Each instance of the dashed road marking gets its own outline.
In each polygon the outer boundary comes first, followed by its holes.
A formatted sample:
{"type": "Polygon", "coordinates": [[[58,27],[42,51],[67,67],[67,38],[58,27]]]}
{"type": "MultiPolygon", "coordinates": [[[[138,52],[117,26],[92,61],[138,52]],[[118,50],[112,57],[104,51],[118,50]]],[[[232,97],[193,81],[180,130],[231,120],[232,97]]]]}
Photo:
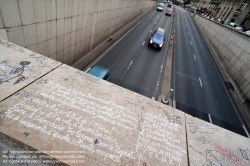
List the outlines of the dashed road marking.
{"type": "Polygon", "coordinates": [[[145,41],[141,44],[144,45],[145,41]]]}
{"type": "Polygon", "coordinates": [[[199,76],[199,81],[202,88],[202,81],[200,77],[199,76]]]}
{"type": "Polygon", "coordinates": [[[121,81],[129,69],[133,63],[133,61],[131,61],[128,67],[120,80],[121,81]]]}
{"type": "Polygon", "coordinates": [[[246,129],[246,128],[243,124],[242,126],[246,133],[248,137],[249,139],[250,137],[250,136],[247,130],[246,129]]]}
{"type": "Polygon", "coordinates": [[[210,123],[212,123],[211,115],[209,113],[208,115],[210,123]]]}

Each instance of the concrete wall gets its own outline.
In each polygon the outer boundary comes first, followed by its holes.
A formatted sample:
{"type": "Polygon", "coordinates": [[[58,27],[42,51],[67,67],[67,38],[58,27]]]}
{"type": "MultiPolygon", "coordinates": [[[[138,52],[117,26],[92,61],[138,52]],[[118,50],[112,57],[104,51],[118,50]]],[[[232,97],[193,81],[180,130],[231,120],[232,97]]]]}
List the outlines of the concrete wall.
{"type": "Polygon", "coordinates": [[[6,39],[6,33],[9,41],[36,52],[66,64],[72,65],[112,35],[145,11],[149,10],[157,2],[149,0],[0,0],[0,38],[6,39]]]}
{"type": "Polygon", "coordinates": [[[221,61],[229,75],[239,89],[243,102],[250,98],[250,41],[250,36],[239,32],[235,30],[220,24],[214,22],[199,16],[195,16],[195,20],[201,30],[206,36],[210,41],[216,49],[218,53],[220,61],[221,61]]]}

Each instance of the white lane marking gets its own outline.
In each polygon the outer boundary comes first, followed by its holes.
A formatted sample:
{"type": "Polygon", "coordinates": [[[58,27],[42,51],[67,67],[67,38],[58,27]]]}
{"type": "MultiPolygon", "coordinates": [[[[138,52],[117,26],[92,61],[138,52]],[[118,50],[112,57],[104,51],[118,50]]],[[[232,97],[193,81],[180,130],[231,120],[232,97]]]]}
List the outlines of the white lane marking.
{"type": "Polygon", "coordinates": [[[187,28],[187,25],[186,26],[187,28]]]}
{"type": "Polygon", "coordinates": [[[144,45],[145,41],[141,44],[144,45]]]}
{"type": "Polygon", "coordinates": [[[202,82],[200,76],[199,79],[201,87],[202,87],[202,82]]]}
{"type": "Polygon", "coordinates": [[[248,137],[249,139],[250,137],[250,136],[244,125],[242,125],[242,126],[246,133],[248,137]]]}
{"type": "Polygon", "coordinates": [[[189,35],[189,32],[188,33],[189,35]]]}
{"type": "Polygon", "coordinates": [[[156,92],[158,90],[160,82],[158,80],[156,87],[156,92]]]}
{"type": "Polygon", "coordinates": [[[155,24],[157,23],[156,21],[155,24]]]}
{"type": "Polygon", "coordinates": [[[193,53],[194,59],[195,61],[196,59],[196,57],[193,53]]]}
{"type": "Polygon", "coordinates": [[[131,61],[127,69],[120,80],[121,81],[129,69],[133,63],[133,61],[131,61]]]}
{"type": "Polygon", "coordinates": [[[160,18],[159,16],[158,19],[160,18]]]}
{"type": "Polygon", "coordinates": [[[150,30],[150,34],[152,31],[153,30],[150,30]]]}
{"type": "Polygon", "coordinates": [[[208,115],[210,123],[212,123],[211,115],[209,113],[208,115]]]}
{"type": "Polygon", "coordinates": [[[191,46],[192,44],[192,42],[190,41],[191,46]]]}
{"type": "Polygon", "coordinates": [[[177,101],[173,100],[173,107],[176,108],[176,102],[177,101]]]}
{"type": "Polygon", "coordinates": [[[89,67],[85,72],[87,73],[91,68],[89,67]]]}

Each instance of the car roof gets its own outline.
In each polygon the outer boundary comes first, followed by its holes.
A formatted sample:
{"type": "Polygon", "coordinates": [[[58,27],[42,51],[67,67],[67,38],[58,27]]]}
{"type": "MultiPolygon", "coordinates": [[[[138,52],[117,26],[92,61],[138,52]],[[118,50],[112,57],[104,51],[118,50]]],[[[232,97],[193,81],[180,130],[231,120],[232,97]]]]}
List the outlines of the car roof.
{"type": "Polygon", "coordinates": [[[109,72],[109,70],[103,67],[99,66],[94,66],[94,67],[90,69],[87,73],[88,73],[97,77],[102,78],[109,72]]]}
{"type": "Polygon", "coordinates": [[[164,35],[165,31],[165,30],[161,28],[159,28],[158,27],[157,32],[163,33],[164,35]]]}

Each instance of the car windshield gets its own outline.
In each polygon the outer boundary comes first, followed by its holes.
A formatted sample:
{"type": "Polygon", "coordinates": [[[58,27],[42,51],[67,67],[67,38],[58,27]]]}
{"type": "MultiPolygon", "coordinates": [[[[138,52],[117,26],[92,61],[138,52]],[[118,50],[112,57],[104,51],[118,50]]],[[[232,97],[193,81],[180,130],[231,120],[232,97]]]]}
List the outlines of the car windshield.
{"type": "Polygon", "coordinates": [[[163,37],[164,38],[162,34],[156,33],[155,33],[153,37],[155,39],[163,41],[163,37]]]}
{"type": "Polygon", "coordinates": [[[163,5],[159,5],[157,6],[163,8],[163,5]]]}
{"type": "Polygon", "coordinates": [[[172,10],[168,9],[167,12],[172,12],[172,10]]]}

